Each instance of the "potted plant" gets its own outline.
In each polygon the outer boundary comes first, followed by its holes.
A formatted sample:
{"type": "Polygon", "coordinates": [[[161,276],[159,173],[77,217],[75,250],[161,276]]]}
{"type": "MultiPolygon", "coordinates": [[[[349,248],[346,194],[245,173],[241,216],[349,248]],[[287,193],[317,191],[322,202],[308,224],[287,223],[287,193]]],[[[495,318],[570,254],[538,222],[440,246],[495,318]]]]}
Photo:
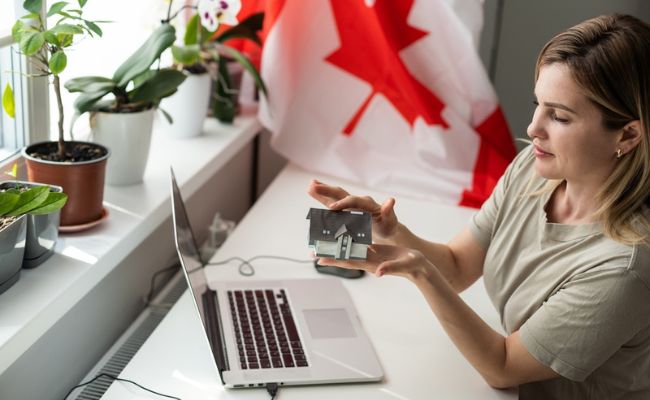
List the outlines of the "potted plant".
{"type": "Polygon", "coordinates": [[[253,77],[256,86],[266,97],[267,93],[266,87],[258,71],[247,57],[242,53],[226,44],[230,39],[246,39],[251,40],[259,46],[263,45],[257,33],[263,28],[264,13],[256,13],[246,18],[240,23],[219,31],[212,37],[211,42],[220,55],[216,67],[216,78],[214,84],[211,108],[213,116],[222,122],[232,123],[238,111],[238,91],[241,74],[238,79],[233,79],[232,66],[239,65],[253,77]]]}
{"type": "Polygon", "coordinates": [[[237,62],[252,74],[259,88],[265,92],[265,87],[257,71],[248,58],[236,50],[225,46],[221,43],[233,38],[244,38],[262,44],[256,33],[262,28],[263,12],[253,15],[238,24],[236,16],[241,7],[241,2],[237,0],[216,2],[207,0],[199,0],[195,5],[185,5],[171,16],[171,1],[169,7],[166,22],[173,20],[183,9],[190,8],[195,11],[187,22],[182,46],[172,46],[173,67],[186,73],[188,77],[175,94],[164,101],[161,106],[169,112],[176,123],[172,125],[162,120],[158,126],[165,134],[175,137],[191,137],[200,135],[210,100],[211,80],[215,82],[213,98],[213,114],[219,119],[225,122],[233,122],[236,110],[236,91],[226,66],[229,59],[237,62]],[[225,29],[219,31],[220,23],[232,25],[225,29]]]}
{"type": "MultiPolygon", "coordinates": [[[[58,235],[60,216],[60,207],[56,206],[49,212],[42,212],[48,210],[44,208],[36,214],[30,213],[26,218],[26,231],[25,252],[22,264],[23,268],[34,268],[41,264],[53,254],[58,235]]],[[[0,192],[16,190],[19,192],[28,189],[40,187],[49,187],[49,198],[44,201],[43,205],[57,205],[61,202],[61,208],[67,200],[67,196],[59,186],[49,185],[38,183],[14,180],[10,181],[0,182],[0,192]]]]}
{"type": "Polygon", "coordinates": [[[141,47],[119,66],[111,78],[96,76],[88,76],[71,79],[64,85],[68,91],[80,93],[74,104],[76,111],[75,118],[86,112],[90,112],[91,128],[94,140],[113,149],[113,154],[107,168],[106,179],[107,183],[115,185],[129,185],[141,182],[147,162],[153,121],[153,114],[161,100],[173,94],[186,77],[182,72],[171,68],[155,69],[151,67],[164,51],[172,45],[175,40],[175,30],[169,23],[164,23],[154,31],[141,47]]]}
{"type": "Polygon", "coordinates": [[[20,271],[22,265],[26,247],[26,237],[28,229],[27,219],[33,216],[46,216],[56,214],[65,205],[67,197],[63,192],[53,191],[46,185],[27,185],[15,184],[8,187],[0,187],[0,293],[4,292],[19,279],[20,271]]]}
{"type": "MultiPolygon", "coordinates": [[[[88,0],[78,0],[78,8],[65,1],[59,1],[51,5],[46,16],[59,19],[48,29],[45,19],[41,16],[42,0],[24,0],[23,7],[28,14],[17,20],[12,29],[12,36],[19,45],[20,52],[27,56],[36,71],[33,77],[51,78],[51,83],[56,97],[58,109],[58,141],[32,144],[21,151],[26,162],[29,181],[42,182],[59,186],[64,188],[69,197],[69,201],[61,212],[61,226],[74,226],[98,220],[103,216],[102,204],[105,167],[109,152],[107,148],[99,144],[64,140],[64,116],[61,95],[59,74],[65,69],[67,62],[66,50],[73,44],[77,36],[84,34],[101,36],[102,32],[97,23],[83,18],[82,10],[88,0]]],[[[3,107],[11,116],[13,112],[13,95],[9,86],[3,96],[3,107]]]]}

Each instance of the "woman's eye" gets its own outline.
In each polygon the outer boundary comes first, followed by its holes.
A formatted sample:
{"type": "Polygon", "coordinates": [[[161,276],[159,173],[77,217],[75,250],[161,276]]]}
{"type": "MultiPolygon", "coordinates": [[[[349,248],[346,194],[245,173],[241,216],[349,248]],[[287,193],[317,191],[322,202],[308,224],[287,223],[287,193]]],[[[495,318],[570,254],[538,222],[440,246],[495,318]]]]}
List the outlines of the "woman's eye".
{"type": "Polygon", "coordinates": [[[558,115],[554,112],[552,112],[551,115],[551,119],[553,119],[555,121],[562,123],[567,123],[570,121],[567,119],[558,117],[558,115]]]}

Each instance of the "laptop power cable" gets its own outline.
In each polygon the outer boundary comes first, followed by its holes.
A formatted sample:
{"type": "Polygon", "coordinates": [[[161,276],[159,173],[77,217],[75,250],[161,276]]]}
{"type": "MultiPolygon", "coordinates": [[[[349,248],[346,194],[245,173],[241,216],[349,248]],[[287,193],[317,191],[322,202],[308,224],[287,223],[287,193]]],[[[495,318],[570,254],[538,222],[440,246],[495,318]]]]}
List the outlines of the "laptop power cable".
{"type": "Polygon", "coordinates": [[[269,394],[271,397],[271,399],[269,400],[274,400],[276,397],[279,387],[277,383],[267,383],[266,385],[266,389],[269,394]]]}

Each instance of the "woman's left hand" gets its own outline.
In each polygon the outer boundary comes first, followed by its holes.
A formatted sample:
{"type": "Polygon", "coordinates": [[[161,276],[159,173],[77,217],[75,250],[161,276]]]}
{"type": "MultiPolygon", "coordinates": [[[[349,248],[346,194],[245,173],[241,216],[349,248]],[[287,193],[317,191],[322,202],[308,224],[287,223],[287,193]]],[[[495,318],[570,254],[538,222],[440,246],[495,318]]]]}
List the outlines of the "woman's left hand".
{"type": "Polygon", "coordinates": [[[367,258],[365,261],[361,260],[338,260],[331,258],[320,258],[319,264],[323,265],[334,266],[350,269],[361,269],[380,277],[386,274],[391,275],[401,276],[413,281],[415,281],[427,275],[429,270],[434,267],[419,251],[403,247],[391,245],[375,244],[368,247],[367,258]]]}

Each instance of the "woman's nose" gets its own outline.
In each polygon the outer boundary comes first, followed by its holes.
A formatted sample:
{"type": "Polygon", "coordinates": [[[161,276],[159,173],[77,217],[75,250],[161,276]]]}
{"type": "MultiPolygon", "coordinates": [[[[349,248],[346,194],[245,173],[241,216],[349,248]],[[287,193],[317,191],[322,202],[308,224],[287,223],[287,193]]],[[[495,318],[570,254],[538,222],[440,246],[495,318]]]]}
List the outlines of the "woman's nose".
{"type": "Polygon", "coordinates": [[[528,137],[532,139],[536,137],[542,137],[545,133],[543,128],[540,123],[538,114],[536,110],[529,125],[528,124],[527,133],[528,137]]]}

